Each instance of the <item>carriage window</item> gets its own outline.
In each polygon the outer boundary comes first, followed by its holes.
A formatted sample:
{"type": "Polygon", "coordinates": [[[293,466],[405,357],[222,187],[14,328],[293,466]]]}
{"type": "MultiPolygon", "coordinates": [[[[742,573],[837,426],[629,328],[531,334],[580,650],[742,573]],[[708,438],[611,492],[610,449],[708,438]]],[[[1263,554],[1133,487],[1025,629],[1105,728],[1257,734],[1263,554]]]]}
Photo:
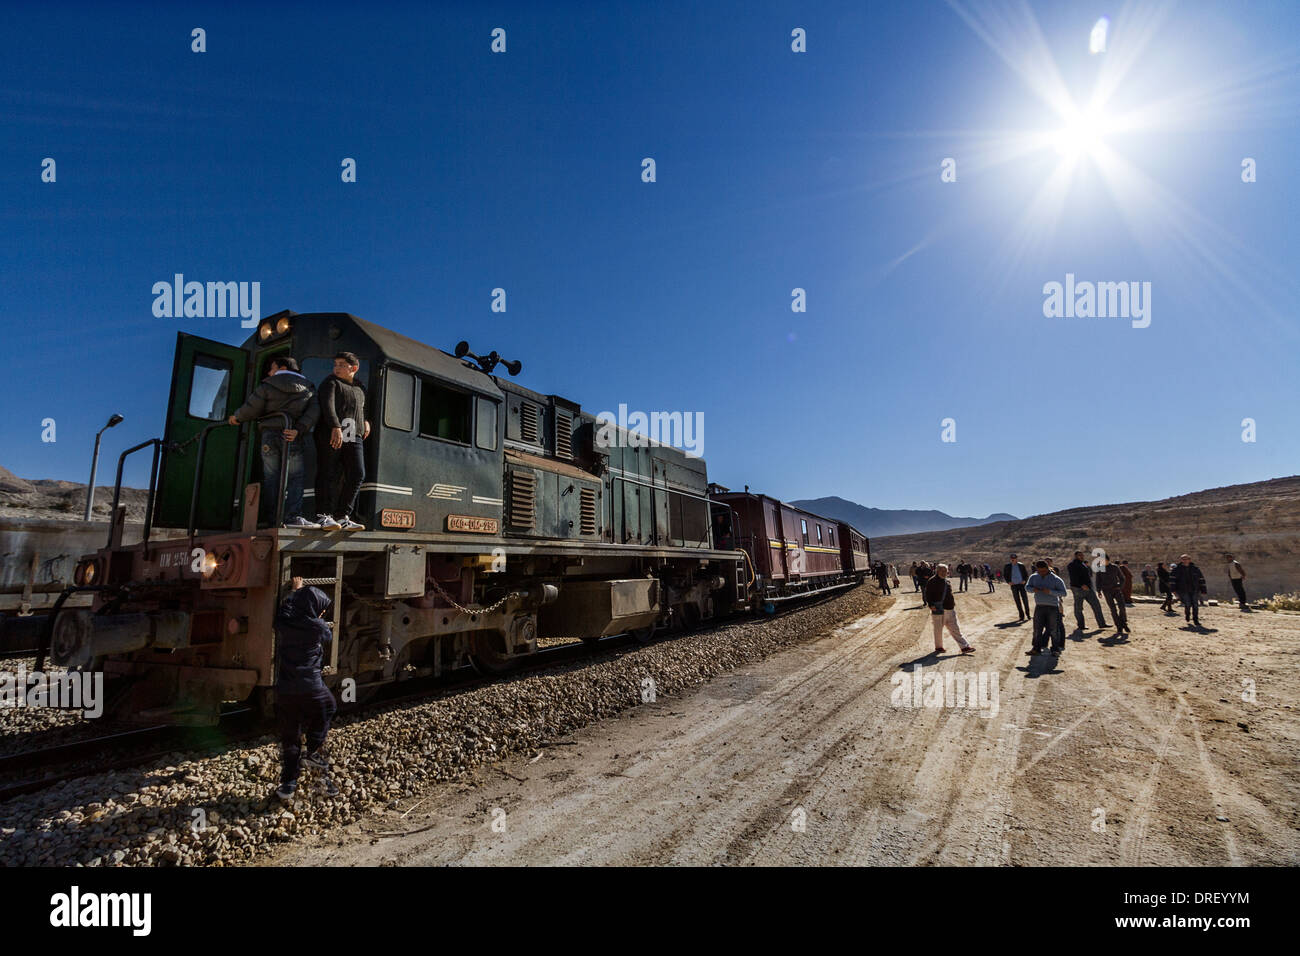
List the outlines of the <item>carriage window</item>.
{"type": "Polygon", "coordinates": [[[802,542],[805,546],[809,544],[808,526],[806,519],[801,519],[802,538],[802,542]]]}
{"type": "Polygon", "coordinates": [[[834,547],[834,528],[828,528],[828,542],[831,547],[834,547]]]}
{"type": "Polygon", "coordinates": [[[226,417],[232,367],[230,362],[199,353],[194,359],[188,407],[188,414],[193,417],[213,421],[220,421],[226,417]]]}
{"type": "Polygon", "coordinates": [[[421,379],[419,410],[419,434],[423,437],[435,438],[467,445],[470,441],[471,398],[468,394],[447,388],[427,379],[421,379]]]}
{"type": "Polygon", "coordinates": [[[819,523],[816,527],[818,544],[821,545],[823,544],[822,526],[819,523]]]}
{"type": "Polygon", "coordinates": [[[386,382],[383,419],[386,426],[410,432],[413,426],[415,385],[413,375],[393,368],[388,368],[386,382]]]}
{"type": "Polygon", "coordinates": [[[477,427],[476,442],[479,448],[487,450],[496,450],[497,446],[498,416],[498,403],[479,396],[477,400],[477,427]]]}

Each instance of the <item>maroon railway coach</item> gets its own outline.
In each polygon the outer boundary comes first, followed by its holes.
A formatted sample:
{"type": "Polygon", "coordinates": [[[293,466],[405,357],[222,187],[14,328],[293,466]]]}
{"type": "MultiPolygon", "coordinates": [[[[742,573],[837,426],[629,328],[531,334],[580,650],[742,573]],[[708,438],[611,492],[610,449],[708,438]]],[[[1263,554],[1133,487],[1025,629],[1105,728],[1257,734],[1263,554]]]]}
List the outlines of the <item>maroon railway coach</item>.
{"type": "Polygon", "coordinates": [[[715,542],[722,541],[743,551],[750,557],[756,603],[770,611],[779,602],[843,588],[859,582],[865,576],[869,562],[867,539],[847,525],[780,501],[769,496],[747,492],[733,492],[714,484],[711,488],[715,542]],[[846,529],[852,537],[845,539],[846,529]]]}

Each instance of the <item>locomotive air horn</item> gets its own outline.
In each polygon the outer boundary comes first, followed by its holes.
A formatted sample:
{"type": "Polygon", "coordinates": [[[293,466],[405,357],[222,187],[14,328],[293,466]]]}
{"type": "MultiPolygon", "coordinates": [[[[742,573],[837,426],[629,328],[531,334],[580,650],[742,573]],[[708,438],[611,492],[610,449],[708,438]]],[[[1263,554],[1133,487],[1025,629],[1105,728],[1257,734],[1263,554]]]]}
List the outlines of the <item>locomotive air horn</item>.
{"type": "Polygon", "coordinates": [[[467,357],[477,362],[480,369],[486,373],[491,373],[499,363],[513,376],[519,374],[523,364],[517,360],[503,360],[495,350],[491,352],[486,356],[480,356],[471,352],[467,341],[461,341],[456,345],[454,353],[457,358],[463,359],[467,357]]]}

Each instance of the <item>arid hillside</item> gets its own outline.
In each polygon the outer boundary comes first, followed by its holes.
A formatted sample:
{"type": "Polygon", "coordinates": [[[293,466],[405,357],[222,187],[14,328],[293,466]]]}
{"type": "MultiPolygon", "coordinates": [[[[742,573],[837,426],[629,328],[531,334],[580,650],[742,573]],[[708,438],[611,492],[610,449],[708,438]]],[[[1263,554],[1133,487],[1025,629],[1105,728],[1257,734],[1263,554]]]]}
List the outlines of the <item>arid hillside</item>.
{"type": "Polygon", "coordinates": [[[1104,548],[1113,560],[1126,559],[1137,573],[1143,565],[1189,553],[1206,574],[1210,595],[1224,599],[1232,594],[1222,554],[1232,552],[1247,570],[1246,593],[1251,600],[1300,589],[1300,475],[1247,484],[1229,486],[1156,501],[1084,507],[1024,519],[938,532],[872,538],[872,557],[900,563],[919,559],[954,562],[960,558],[1001,568],[1013,550],[1024,560],[1051,556],[1061,568],[1076,549],[1104,548]]]}
{"type": "MultiPolygon", "coordinates": [[[[32,480],[20,478],[0,466],[0,519],[81,519],[84,514],[86,487],[84,483],[47,479],[32,480]]],[[[121,503],[127,506],[127,521],[143,521],[148,492],[143,489],[123,488],[121,503]]],[[[113,498],[113,485],[97,485],[94,506],[94,519],[107,520],[110,514],[113,498]]],[[[100,476],[107,466],[101,461],[100,476]]],[[[111,464],[108,468],[110,481],[113,477],[111,464]]]]}

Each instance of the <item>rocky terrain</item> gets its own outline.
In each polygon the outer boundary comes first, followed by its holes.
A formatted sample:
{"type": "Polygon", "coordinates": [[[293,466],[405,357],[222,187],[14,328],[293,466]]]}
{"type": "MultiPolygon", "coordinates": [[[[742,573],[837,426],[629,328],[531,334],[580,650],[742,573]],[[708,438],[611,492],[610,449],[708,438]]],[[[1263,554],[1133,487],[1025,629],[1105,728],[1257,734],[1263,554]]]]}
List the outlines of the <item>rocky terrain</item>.
{"type": "Polygon", "coordinates": [[[1113,560],[1126,559],[1138,574],[1144,564],[1173,559],[1188,552],[1205,573],[1210,595],[1222,599],[1232,595],[1222,555],[1229,551],[1247,568],[1246,593],[1251,600],[1300,589],[1300,475],[1247,484],[1229,486],[1156,501],[1083,507],[1017,520],[937,532],[873,538],[870,545],[873,558],[900,563],[921,559],[953,563],[960,558],[1001,568],[1012,551],[1024,561],[1050,556],[1062,568],[1076,549],[1104,548],[1113,560]]]}
{"type": "MultiPolygon", "coordinates": [[[[86,487],[84,483],[50,479],[32,480],[19,478],[5,468],[0,467],[0,518],[81,519],[84,513],[86,487]]],[[[126,505],[128,522],[143,522],[147,498],[147,490],[122,488],[122,503],[126,505]]],[[[113,486],[96,486],[93,517],[97,520],[108,520],[113,498],[113,486]]],[[[101,458],[101,472],[105,466],[101,458]]]]}

